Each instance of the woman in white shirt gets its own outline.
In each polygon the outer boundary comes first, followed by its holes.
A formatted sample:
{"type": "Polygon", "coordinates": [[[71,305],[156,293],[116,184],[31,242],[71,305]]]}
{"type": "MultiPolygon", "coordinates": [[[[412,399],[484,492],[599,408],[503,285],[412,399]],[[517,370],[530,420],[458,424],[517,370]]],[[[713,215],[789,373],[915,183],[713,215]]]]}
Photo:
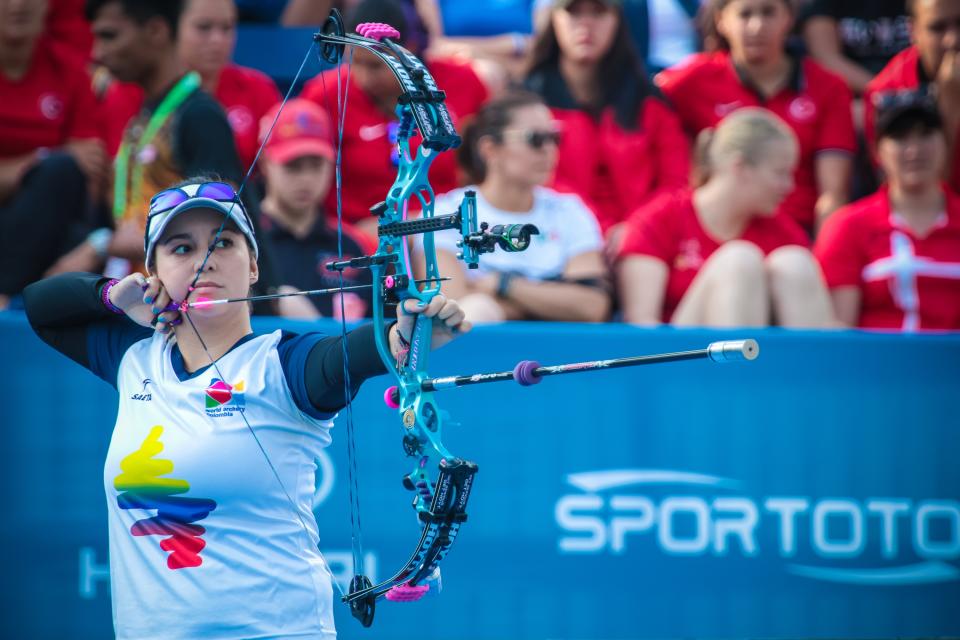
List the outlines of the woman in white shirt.
{"type": "Polygon", "coordinates": [[[523,253],[497,252],[486,256],[477,270],[468,270],[456,258],[458,237],[452,230],[435,234],[439,271],[453,279],[443,284],[446,296],[457,299],[471,322],[497,322],[507,320],[538,320],[600,322],[609,319],[611,300],[608,269],[602,256],[602,235],[594,215],[577,195],[561,193],[543,186],[549,180],[556,165],[560,132],[539,96],[526,92],[513,92],[491,102],[481,109],[464,132],[464,141],[459,151],[459,162],[474,184],[437,197],[437,214],[456,210],[466,190],[476,191],[478,219],[491,224],[533,224],[540,230],[523,253]]]}

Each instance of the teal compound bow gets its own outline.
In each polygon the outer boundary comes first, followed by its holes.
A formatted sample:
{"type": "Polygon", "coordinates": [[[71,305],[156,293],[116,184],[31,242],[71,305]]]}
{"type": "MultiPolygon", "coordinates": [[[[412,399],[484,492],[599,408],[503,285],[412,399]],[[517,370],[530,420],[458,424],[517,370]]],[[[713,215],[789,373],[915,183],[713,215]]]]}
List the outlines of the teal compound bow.
{"type": "MultiPolygon", "coordinates": [[[[477,222],[475,193],[467,191],[456,213],[435,216],[434,193],[427,177],[430,166],[439,154],[457,147],[461,142],[444,102],[445,96],[421,61],[396,42],[400,34],[387,24],[362,24],[357,27],[358,35],[346,34],[339,13],[334,11],[316,38],[322,59],[331,65],[343,61],[346,46],[361,48],[375,55],[391,69],[402,89],[397,105],[399,166],[397,177],[385,200],[370,209],[378,218],[379,245],[373,255],[331,263],[328,268],[342,272],[345,268],[370,268],[374,283],[383,283],[373,309],[375,327],[385,327],[384,302],[400,303],[411,298],[426,306],[441,291],[433,233],[454,228],[460,234],[458,258],[470,268],[477,268],[480,255],[494,250],[523,251],[529,246],[531,235],[539,231],[532,225],[489,226],[477,222]],[[426,285],[421,289],[414,284],[407,237],[421,235],[426,285]],[[421,213],[417,219],[408,219],[408,207],[415,198],[421,213]],[[415,154],[411,150],[411,139],[418,134],[422,138],[415,154]]],[[[404,486],[415,493],[414,508],[422,526],[420,540],[407,562],[392,577],[375,585],[363,574],[355,576],[344,599],[364,626],[370,626],[378,598],[405,600],[418,598],[427,588],[420,584],[433,574],[450,549],[467,514],[466,508],[477,465],[453,455],[442,442],[443,416],[431,392],[423,389],[431,348],[433,319],[417,316],[406,354],[397,362],[391,354],[385,331],[376,330],[377,350],[396,383],[386,394],[387,402],[400,413],[403,429],[403,451],[416,460],[412,470],[404,478],[404,486]],[[438,475],[434,483],[429,475],[429,457],[439,456],[438,475]]]]}
{"type": "MultiPolygon", "coordinates": [[[[467,191],[456,212],[435,216],[433,191],[428,180],[428,170],[438,154],[459,147],[460,139],[444,102],[445,97],[422,62],[395,41],[400,34],[387,24],[359,24],[356,34],[346,34],[341,16],[335,9],[314,39],[324,63],[340,66],[347,47],[359,47],[373,54],[389,67],[402,87],[397,106],[399,163],[397,176],[384,201],[370,208],[378,218],[378,247],[372,255],[337,261],[326,266],[341,273],[340,288],[299,293],[321,295],[351,289],[343,286],[343,269],[367,268],[372,272],[376,348],[395,384],[385,392],[385,402],[399,412],[403,433],[402,446],[406,455],[415,459],[412,470],[404,477],[404,486],[415,494],[413,505],[422,528],[418,543],[405,564],[389,578],[374,585],[362,572],[361,552],[356,551],[360,536],[352,405],[347,403],[347,440],[351,513],[354,529],[354,575],[347,593],[333,580],[352,613],[365,626],[372,624],[377,602],[384,598],[397,601],[416,600],[429,588],[422,583],[431,578],[450,549],[467,515],[466,507],[478,465],[453,455],[442,442],[444,416],[434,397],[434,391],[473,384],[511,380],[528,387],[545,376],[707,357],[715,362],[755,359],[759,349],[753,340],[714,343],[704,350],[542,367],[533,361],[520,362],[512,371],[431,379],[427,373],[434,320],[417,316],[406,354],[398,361],[393,357],[387,339],[385,306],[411,299],[427,305],[442,289],[432,233],[455,229],[460,235],[458,260],[475,269],[481,255],[499,248],[509,252],[526,250],[537,229],[532,225],[499,225],[491,228],[477,220],[475,193],[467,191]],[[425,278],[414,280],[407,238],[422,235],[425,278]],[[438,476],[431,481],[429,456],[438,456],[438,476]],[[416,199],[421,216],[408,217],[410,201],[416,199]],[[411,138],[422,137],[415,154],[411,151],[411,138]]],[[[291,498],[253,428],[240,412],[304,529],[309,531],[298,507],[291,498]]],[[[196,332],[188,310],[195,306],[251,300],[246,298],[180,304],[180,309],[196,332]]],[[[342,141],[342,118],[346,108],[346,90],[341,97],[338,70],[339,141],[342,141]]],[[[226,222],[226,215],[193,281],[195,286],[226,222]]],[[[348,355],[344,338],[345,385],[349,399],[348,355]]],[[[252,165],[237,192],[237,202],[253,169],[252,165]]],[[[337,148],[337,187],[340,191],[340,152],[337,148]]],[[[291,87],[295,86],[308,58],[304,59],[291,87]]],[[[288,294],[253,297],[261,300],[288,294]]],[[[206,352],[218,374],[217,362],[206,352]]],[[[271,135],[272,125],[260,149],[271,135]]]]}

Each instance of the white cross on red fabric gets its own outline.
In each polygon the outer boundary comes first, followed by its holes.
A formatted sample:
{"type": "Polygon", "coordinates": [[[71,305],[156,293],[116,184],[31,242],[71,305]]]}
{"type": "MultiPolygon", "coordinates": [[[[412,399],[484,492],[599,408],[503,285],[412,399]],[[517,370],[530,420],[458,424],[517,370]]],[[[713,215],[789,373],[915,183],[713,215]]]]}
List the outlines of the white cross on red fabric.
{"type": "Polygon", "coordinates": [[[954,279],[960,279],[960,263],[940,262],[921,256],[917,256],[914,245],[910,237],[901,231],[893,230],[890,237],[891,255],[868,264],[863,268],[862,275],[865,282],[879,281],[889,279],[891,293],[895,303],[904,313],[902,329],[906,331],[916,331],[920,326],[919,297],[917,282],[919,276],[954,279]]]}

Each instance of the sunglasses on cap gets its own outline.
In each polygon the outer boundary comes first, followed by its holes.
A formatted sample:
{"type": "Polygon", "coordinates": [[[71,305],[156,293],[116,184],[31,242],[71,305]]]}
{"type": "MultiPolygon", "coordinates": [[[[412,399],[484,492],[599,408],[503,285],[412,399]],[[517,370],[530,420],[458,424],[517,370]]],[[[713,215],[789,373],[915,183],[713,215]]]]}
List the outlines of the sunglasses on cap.
{"type": "Polygon", "coordinates": [[[506,139],[512,138],[522,140],[531,148],[539,150],[549,143],[558,146],[561,140],[561,135],[560,131],[554,130],[536,130],[514,129],[507,129],[502,132],[502,136],[506,139]]]}
{"type": "Polygon", "coordinates": [[[250,241],[257,254],[257,244],[252,232],[253,225],[237,193],[231,185],[223,182],[206,182],[201,184],[169,188],[158,193],[151,198],[145,229],[145,255],[149,258],[153,247],[158,240],[168,221],[169,214],[188,201],[202,199],[222,204],[218,209],[238,226],[240,230],[250,241]]]}
{"type": "Polygon", "coordinates": [[[150,202],[148,218],[173,209],[192,198],[206,198],[225,203],[239,200],[235,191],[231,185],[221,182],[207,182],[200,184],[194,195],[190,195],[182,188],[178,187],[166,189],[154,195],[150,202]]]}

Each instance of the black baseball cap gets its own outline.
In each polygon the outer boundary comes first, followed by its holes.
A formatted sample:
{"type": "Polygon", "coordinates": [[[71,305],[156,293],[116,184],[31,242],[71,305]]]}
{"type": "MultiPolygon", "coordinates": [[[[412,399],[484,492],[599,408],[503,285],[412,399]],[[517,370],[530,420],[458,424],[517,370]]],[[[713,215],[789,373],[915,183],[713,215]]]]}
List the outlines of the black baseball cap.
{"type": "Polygon", "coordinates": [[[930,130],[942,130],[944,125],[936,100],[929,92],[921,90],[880,93],[874,96],[874,105],[876,109],[876,136],[878,140],[884,137],[900,137],[918,126],[930,130]]]}

